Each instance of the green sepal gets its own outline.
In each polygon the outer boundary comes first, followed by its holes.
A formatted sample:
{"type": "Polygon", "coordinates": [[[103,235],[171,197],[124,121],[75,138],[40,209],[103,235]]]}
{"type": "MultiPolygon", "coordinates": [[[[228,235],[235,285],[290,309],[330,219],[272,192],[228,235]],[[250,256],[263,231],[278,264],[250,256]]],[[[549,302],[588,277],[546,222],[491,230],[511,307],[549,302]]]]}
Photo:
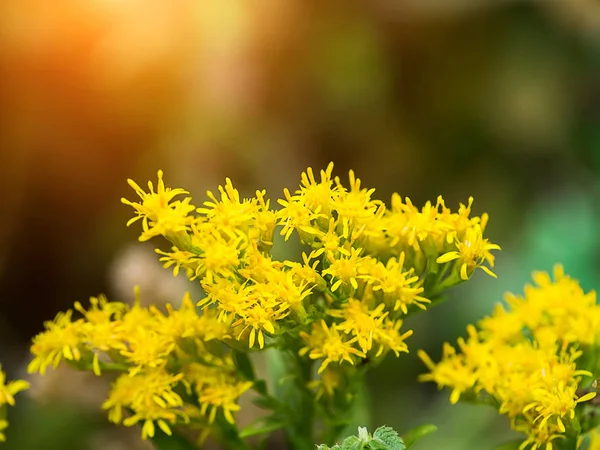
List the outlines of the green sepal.
{"type": "Polygon", "coordinates": [[[436,425],[430,424],[426,424],[417,427],[410,430],[402,436],[406,448],[411,448],[417,441],[430,434],[438,430],[436,425]]]}

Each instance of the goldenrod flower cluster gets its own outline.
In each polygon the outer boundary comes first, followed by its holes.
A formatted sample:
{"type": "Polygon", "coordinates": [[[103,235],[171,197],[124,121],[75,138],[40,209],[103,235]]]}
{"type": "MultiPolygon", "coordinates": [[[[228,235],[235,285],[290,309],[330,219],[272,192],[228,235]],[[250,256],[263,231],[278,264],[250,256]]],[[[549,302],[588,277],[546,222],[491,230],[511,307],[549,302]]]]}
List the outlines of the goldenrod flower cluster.
{"type": "Polygon", "coordinates": [[[28,370],[42,372],[64,359],[99,374],[106,370],[123,370],[104,405],[111,421],[128,425],[143,423],[143,437],[153,436],[156,425],[169,435],[172,425],[185,424],[201,427],[221,417],[233,424],[238,397],[253,386],[253,381],[242,375],[236,362],[235,353],[274,348],[306,361],[317,360],[316,378],[308,385],[318,390],[318,398],[330,397],[341,389],[348,372],[365,362],[379,360],[391,351],[396,355],[409,350],[405,341],[412,331],[402,331],[402,318],[416,309],[423,309],[446,289],[468,279],[477,267],[491,274],[494,258],[490,251],[500,248],[483,237],[488,215],[471,216],[472,199],[452,213],[441,197],[419,209],[395,193],[389,207],[372,197],[375,189],[365,189],[351,171],[347,188],[334,176],[332,163],[316,177],[310,168],[302,174],[300,187],[293,194],[286,189],[276,211],[264,191],[257,191],[252,198],[243,198],[229,179],[198,208],[184,189],[166,187],[160,170],[156,187],[149,181],[147,192],[130,179],[129,183],[141,199],[135,202],[123,199],[137,214],[129,223],[142,220],[141,242],[161,235],[171,243],[170,250],[156,250],[165,266],[199,283],[206,296],[194,303],[188,295],[178,311],[169,306],[165,315],[155,308],[131,307],[102,298],[94,299],[87,310],[77,303],[74,310],[61,314],[35,339],[31,350],[35,356],[28,370]],[[277,260],[270,254],[278,231],[283,246],[295,233],[305,249],[298,261],[277,260]]]}
{"type": "Polygon", "coordinates": [[[106,371],[122,372],[114,382],[108,398],[102,406],[108,411],[109,420],[128,426],[141,423],[143,438],[154,436],[156,425],[167,434],[171,434],[170,426],[180,423],[201,428],[214,421],[217,411],[221,409],[226,419],[233,423],[232,411],[239,410],[236,399],[253,384],[238,378],[231,354],[224,353],[217,358],[209,348],[213,343],[226,340],[231,330],[231,322],[218,320],[215,311],[197,310],[188,293],[183,299],[181,307],[176,310],[168,304],[166,314],[154,307],[144,308],[139,306],[139,294],[133,307],[119,302],[109,302],[105,297],[93,298],[87,311],[77,302],[74,309],[82,316],[74,319],[72,310],[59,314],[53,322],[46,323],[46,331],[35,337],[31,349],[34,356],[28,367],[28,371],[44,374],[48,367],[57,367],[62,360],[70,362],[77,368],[92,370],[97,376],[106,371]],[[184,401],[193,394],[197,396],[197,404],[189,404],[184,401]],[[200,419],[190,425],[190,415],[200,419]]]}
{"type": "Polygon", "coordinates": [[[0,442],[4,442],[6,438],[4,431],[9,425],[7,418],[7,406],[14,406],[15,402],[14,395],[29,388],[29,383],[23,380],[16,380],[6,383],[6,374],[2,371],[2,367],[0,365],[0,442]]]}
{"type": "Polygon", "coordinates": [[[553,448],[554,440],[578,435],[581,431],[577,405],[596,397],[595,389],[587,389],[592,381],[592,372],[597,370],[596,348],[600,340],[600,306],[596,305],[596,292],[584,293],[576,281],[565,275],[561,266],[555,266],[553,281],[548,273],[538,272],[533,275],[535,286],[527,285],[523,296],[507,294],[506,300],[508,309],[498,303],[493,315],[480,321],[477,327],[468,325],[468,339],[458,339],[458,350],[446,342],[442,359],[437,365],[421,350],[419,354],[431,372],[420,377],[424,381],[434,381],[441,387],[451,387],[450,403],[455,403],[463,396],[496,406],[500,413],[508,416],[514,429],[527,435],[519,449],[553,448]]]}

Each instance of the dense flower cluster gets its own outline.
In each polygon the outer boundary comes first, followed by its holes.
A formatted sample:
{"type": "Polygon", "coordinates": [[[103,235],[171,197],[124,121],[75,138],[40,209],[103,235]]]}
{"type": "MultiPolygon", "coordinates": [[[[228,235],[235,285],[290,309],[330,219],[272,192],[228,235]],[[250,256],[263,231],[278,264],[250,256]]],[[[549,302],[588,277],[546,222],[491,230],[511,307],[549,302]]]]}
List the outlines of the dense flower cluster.
{"type": "Polygon", "coordinates": [[[15,402],[14,395],[29,388],[29,383],[23,380],[16,380],[6,383],[6,374],[2,371],[2,367],[0,365],[0,442],[4,442],[6,438],[4,432],[9,424],[7,420],[7,406],[14,406],[15,402]]]}
{"type": "Polygon", "coordinates": [[[390,207],[372,197],[374,190],[364,188],[351,171],[347,188],[332,174],[333,163],[316,178],[310,168],[302,175],[300,188],[292,194],[286,189],[278,211],[272,208],[264,190],[244,199],[229,179],[199,207],[194,206],[186,190],[166,187],[160,170],[156,186],[148,182],[148,193],[129,179],[140,200],[122,202],[133,207],[137,215],[128,223],[142,220],[141,242],[161,235],[171,243],[169,251],[157,250],[165,267],[199,282],[206,295],[195,306],[188,295],[178,311],[169,306],[166,315],[154,308],[130,307],[101,298],[93,300],[88,310],[76,303],[75,310],[61,314],[35,339],[31,350],[35,356],[28,370],[41,373],[65,359],[100,374],[104,369],[123,370],[104,405],[111,421],[127,425],[143,423],[143,437],[152,436],[157,426],[168,434],[173,424],[210,425],[219,414],[232,424],[238,397],[253,386],[253,381],[240,375],[234,354],[271,348],[292,352],[304,361],[318,360],[318,377],[309,384],[318,391],[317,399],[330,397],[342,387],[344,376],[363,362],[381,359],[390,351],[397,355],[408,350],[405,340],[413,331],[402,331],[403,317],[416,309],[423,309],[446,289],[468,279],[477,267],[491,274],[494,258],[490,251],[500,248],[483,237],[488,216],[471,216],[472,199],[453,213],[440,198],[419,210],[409,199],[393,195],[390,207]],[[270,253],[277,237],[278,226],[282,246],[296,233],[305,249],[299,261],[277,260],[270,253]]]}
{"type": "Polygon", "coordinates": [[[217,410],[221,408],[227,420],[234,422],[231,412],[238,409],[237,398],[252,385],[237,378],[231,355],[226,353],[217,359],[208,349],[213,341],[226,340],[231,330],[231,322],[218,320],[214,311],[196,309],[189,295],[185,295],[180,308],[176,311],[168,304],[166,314],[153,307],[145,308],[139,306],[139,297],[133,307],[119,302],[109,302],[104,297],[92,298],[87,310],[77,303],[75,309],[82,317],[74,319],[72,310],[59,314],[55,321],[46,323],[46,331],[35,337],[31,349],[34,356],[28,367],[29,371],[44,374],[48,367],[55,367],[64,359],[77,367],[90,370],[99,375],[104,371],[119,371],[123,372],[116,380],[104,405],[111,421],[129,426],[142,423],[142,437],[153,437],[156,423],[166,434],[171,434],[170,425],[189,422],[189,416],[194,413],[199,428],[214,421],[217,410]],[[184,404],[184,396],[200,392],[199,405],[184,404]],[[127,415],[125,409],[133,414],[127,415]]]}
{"type": "Polygon", "coordinates": [[[580,426],[577,405],[596,397],[595,389],[584,389],[592,383],[592,371],[596,371],[596,358],[588,358],[600,341],[600,306],[596,305],[596,292],[584,293],[576,281],[565,275],[561,266],[555,266],[553,281],[547,273],[534,273],[535,286],[527,285],[523,296],[507,295],[508,311],[499,303],[492,316],[480,320],[477,328],[471,324],[467,329],[468,339],[458,339],[458,350],[446,342],[441,360],[437,365],[421,350],[419,354],[431,372],[420,377],[424,381],[435,381],[440,388],[446,386],[452,389],[450,400],[454,404],[463,396],[492,404],[509,417],[513,428],[528,435],[519,449],[552,448],[552,441],[580,433],[580,426]]]}

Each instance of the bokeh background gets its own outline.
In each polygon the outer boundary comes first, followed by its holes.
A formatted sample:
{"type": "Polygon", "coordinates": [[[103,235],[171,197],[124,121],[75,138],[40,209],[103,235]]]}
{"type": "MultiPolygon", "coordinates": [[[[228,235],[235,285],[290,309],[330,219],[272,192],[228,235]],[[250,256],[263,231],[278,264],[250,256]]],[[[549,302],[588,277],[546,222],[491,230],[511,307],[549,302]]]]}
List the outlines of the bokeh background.
{"type": "MultiPolygon", "coordinates": [[[[473,194],[476,214],[487,210],[491,217],[487,236],[504,247],[497,260],[498,281],[480,272],[470,282],[453,290],[446,304],[410,320],[412,354],[387,360],[371,378],[372,426],[387,424],[402,431],[422,423],[437,423],[440,429],[417,448],[489,449],[511,437],[506,420],[483,407],[448,404],[448,393],[416,382],[416,376],[425,370],[413,351],[421,347],[437,358],[443,342],[464,334],[465,325],[487,314],[505,291],[519,292],[533,270],[549,270],[558,261],[589,290],[599,286],[600,160],[600,4],[596,0],[484,1],[457,0],[279,1],[21,0],[0,3],[0,358],[10,377],[23,376],[28,357],[28,340],[59,311],[100,292],[114,299],[130,299],[133,284],[140,284],[149,301],[177,300],[188,285],[160,268],[150,248],[136,242],[137,229],[124,227],[132,211],[119,203],[122,196],[133,196],[125,181],[129,177],[144,182],[163,168],[170,185],[187,187],[197,199],[230,176],[243,193],[264,187],[273,198],[298,185],[300,172],[308,166],[319,169],[334,160],[338,176],[351,168],[384,199],[395,191],[419,204],[442,194],[453,208],[473,194]]],[[[35,388],[13,408],[6,449],[142,449],[135,434],[109,426],[98,408],[106,386],[94,379],[62,371],[35,382],[35,388]]]]}

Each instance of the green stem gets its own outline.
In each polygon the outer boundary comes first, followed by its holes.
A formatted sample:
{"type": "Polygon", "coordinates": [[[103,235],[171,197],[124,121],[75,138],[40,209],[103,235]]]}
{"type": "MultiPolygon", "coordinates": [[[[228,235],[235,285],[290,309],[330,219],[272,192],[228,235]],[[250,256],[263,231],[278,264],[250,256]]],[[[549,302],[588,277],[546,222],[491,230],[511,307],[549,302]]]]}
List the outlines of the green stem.
{"type": "Polygon", "coordinates": [[[281,350],[272,349],[267,352],[267,356],[270,374],[274,382],[274,396],[285,409],[288,425],[285,429],[287,439],[291,448],[295,450],[314,450],[315,444],[313,433],[314,407],[314,394],[307,388],[312,376],[312,361],[299,357],[297,351],[281,350]]]}
{"type": "Polygon", "coordinates": [[[358,371],[354,371],[353,378],[344,396],[346,398],[351,393],[351,400],[340,404],[335,410],[331,410],[327,422],[328,425],[319,442],[323,442],[329,445],[334,445],[335,443],[342,442],[345,438],[356,434],[358,427],[371,427],[370,400],[366,382],[366,371],[358,371]]]}

